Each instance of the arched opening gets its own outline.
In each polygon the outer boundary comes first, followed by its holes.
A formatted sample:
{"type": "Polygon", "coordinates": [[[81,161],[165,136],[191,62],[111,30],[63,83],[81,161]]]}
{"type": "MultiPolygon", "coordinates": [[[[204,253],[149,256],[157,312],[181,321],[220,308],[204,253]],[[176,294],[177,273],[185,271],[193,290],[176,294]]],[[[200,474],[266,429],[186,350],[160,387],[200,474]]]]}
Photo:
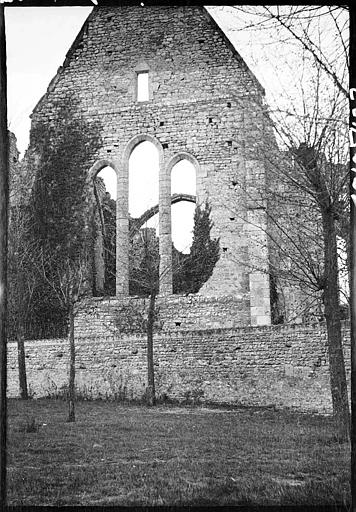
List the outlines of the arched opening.
{"type": "MultiPolygon", "coordinates": [[[[179,202],[172,205],[172,242],[177,250],[185,254],[189,253],[193,237],[194,217],[195,205],[190,202],[179,202]]],[[[173,166],[171,174],[171,195],[178,193],[182,193],[196,196],[196,171],[194,166],[188,159],[183,159],[173,166]]]]}
{"type": "MultiPolygon", "coordinates": [[[[173,292],[178,293],[182,292],[184,288],[184,270],[193,240],[195,204],[189,201],[184,200],[176,203],[172,202],[171,211],[172,239],[172,262],[173,284],[173,292]]],[[[171,175],[171,196],[179,194],[186,194],[192,196],[196,196],[196,169],[192,162],[185,158],[181,158],[172,168],[171,175]]]]}
{"type": "Polygon", "coordinates": [[[157,211],[142,221],[136,230],[132,228],[144,213],[157,206],[159,201],[159,152],[157,148],[152,142],[145,140],[134,147],[129,158],[129,231],[130,235],[129,254],[129,294],[143,296],[148,295],[152,288],[158,290],[159,270],[159,228],[157,211]]]}
{"type": "Polygon", "coordinates": [[[93,181],[94,201],[94,276],[93,289],[94,295],[99,296],[106,295],[115,296],[116,280],[116,210],[117,188],[117,177],[116,172],[112,166],[108,165],[108,162],[103,161],[91,170],[91,176],[93,181]]]}

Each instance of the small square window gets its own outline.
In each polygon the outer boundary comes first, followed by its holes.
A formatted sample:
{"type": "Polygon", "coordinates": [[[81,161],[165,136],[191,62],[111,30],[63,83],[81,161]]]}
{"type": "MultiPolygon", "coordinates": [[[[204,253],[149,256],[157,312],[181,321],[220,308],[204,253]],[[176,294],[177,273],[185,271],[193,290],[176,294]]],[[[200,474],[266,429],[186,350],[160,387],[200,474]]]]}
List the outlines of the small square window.
{"type": "Polygon", "coordinates": [[[141,102],[142,101],[148,101],[149,99],[149,89],[148,72],[140,72],[138,73],[137,74],[137,101],[141,102]]]}

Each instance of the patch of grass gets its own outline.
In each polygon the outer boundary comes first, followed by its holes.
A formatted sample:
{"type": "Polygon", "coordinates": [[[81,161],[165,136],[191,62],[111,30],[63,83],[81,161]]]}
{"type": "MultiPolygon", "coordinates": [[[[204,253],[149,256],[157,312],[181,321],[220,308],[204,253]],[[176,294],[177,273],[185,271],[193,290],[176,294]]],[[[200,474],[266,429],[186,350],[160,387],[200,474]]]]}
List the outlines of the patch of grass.
{"type": "Polygon", "coordinates": [[[158,406],[154,408],[122,405],[114,402],[78,402],[76,408],[76,423],[67,423],[67,406],[65,402],[53,400],[33,400],[29,402],[10,400],[8,412],[8,499],[10,505],[114,505],[118,506],[197,505],[330,505],[350,502],[349,476],[349,444],[338,444],[333,432],[332,418],[269,410],[241,409],[236,410],[189,407],[158,406]],[[41,427],[34,433],[18,430],[24,419],[33,417],[41,427]]]}

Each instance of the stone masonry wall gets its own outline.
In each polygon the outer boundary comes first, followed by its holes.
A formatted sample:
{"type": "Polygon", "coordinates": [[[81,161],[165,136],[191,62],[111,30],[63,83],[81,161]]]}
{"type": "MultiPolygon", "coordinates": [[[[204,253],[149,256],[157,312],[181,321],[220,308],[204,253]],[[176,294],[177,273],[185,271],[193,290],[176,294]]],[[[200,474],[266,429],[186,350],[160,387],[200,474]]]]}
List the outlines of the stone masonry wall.
{"type": "Polygon", "coordinates": [[[139,143],[148,140],[159,150],[160,226],[160,291],[167,295],[172,291],[171,254],[171,171],[174,164],[185,157],[195,164],[198,203],[208,198],[212,209],[213,237],[220,237],[221,255],[212,275],[201,291],[205,296],[233,295],[246,303],[254,295],[250,321],[254,325],[270,322],[268,278],[261,272],[254,272],[249,259],[254,251],[246,206],[245,191],[233,185],[236,181],[243,182],[247,173],[251,182],[264,174],[261,129],[263,118],[263,89],[237,52],[203,7],[193,6],[182,7],[158,6],[143,8],[139,6],[99,7],[94,9],[69,52],[65,61],[32,114],[32,129],[39,123],[52,123],[55,118],[55,106],[69,95],[78,98],[82,115],[101,121],[103,146],[93,161],[86,163],[93,176],[108,164],[117,172],[117,296],[128,295],[128,166],[130,154],[139,143]],[[149,100],[140,102],[136,99],[137,73],[147,71],[149,82],[149,100]]]}
{"type": "MultiPolygon", "coordinates": [[[[183,330],[194,330],[221,328],[229,328],[249,325],[248,303],[232,296],[216,297],[207,297],[197,294],[192,294],[187,296],[177,295],[165,297],[157,297],[156,308],[157,313],[156,324],[156,331],[183,330]]],[[[114,299],[92,298],[84,302],[75,320],[75,326],[77,335],[84,337],[93,335],[106,337],[113,334],[123,333],[142,332],[142,324],[147,315],[149,299],[133,297],[124,299],[114,299]]]]}
{"type": "MultiPolygon", "coordinates": [[[[187,331],[181,330],[162,331],[154,336],[154,349],[157,395],[161,398],[221,403],[236,405],[290,407],[300,411],[331,412],[327,356],[325,325],[297,325],[286,327],[281,326],[187,331]]],[[[144,393],[146,382],[146,340],[143,334],[115,336],[82,336],[78,333],[76,341],[76,382],[79,394],[87,398],[112,398],[141,399],[144,393]]],[[[68,379],[68,340],[41,340],[26,342],[26,358],[29,386],[34,397],[53,396],[64,392],[68,379]]],[[[8,347],[8,396],[18,396],[16,344],[11,342],[8,347]]],[[[343,331],[346,363],[348,378],[350,374],[349,330],[346,325],[343,331]]]]}

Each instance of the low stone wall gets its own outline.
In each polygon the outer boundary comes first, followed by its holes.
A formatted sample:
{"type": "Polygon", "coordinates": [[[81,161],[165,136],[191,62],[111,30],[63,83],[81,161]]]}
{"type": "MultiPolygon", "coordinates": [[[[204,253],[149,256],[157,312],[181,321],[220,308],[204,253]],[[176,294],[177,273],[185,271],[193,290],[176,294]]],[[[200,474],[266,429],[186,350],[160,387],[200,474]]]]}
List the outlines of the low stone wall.
{"type": "MultiPolygon", "coordinates": [[[[154,336],[155,372],[157,395],[162,398],[243,405],[291,407],[301,411],[331,412],[331,408],[327,356],[325,325],[291,326],[255,327],[188,331],[182,330],[162,331],[154,336]]],[[[79,394],[88,398],[113,398],[140,399],[144,395],[147,371],[146,356],[146,340],[143,334],[104,336],[78,336],[76,340],[76,382],[79,394]]],[[[28,378],[31,392],[35,397],[58,395],[65,390],[68,380],[68,340],[39,340],[26,342],[26,358],[28,378]]],[[[8,396],[18,396],[17,355],[16,343],[9,342],[8,351],[8,396]]],[[[349,329],[345,325],[343,330],[346,366],[349,377],[350,369],[349,329]]]]}
{"type": "MultiPolygon", "coordinates": [[[[233,296],[207,297],[197,294],[192,294],[187,296],[179,295],[174,295],[162,297],[157,296],[157,316],[155,324],[156,331],[213,329],[220,328],[230,328],[249,325],[249,300],[237,298],[233,296]]],[[[144,332],[144,322],[147,317],[148,299],[133,297],[122,299],[111,298],[106,299],[101,298],[91,298],[83,303],[75,322],[77,334],[81,336],[94,336],[98,337],[116,335],[121,333],[144,332]]]]}

